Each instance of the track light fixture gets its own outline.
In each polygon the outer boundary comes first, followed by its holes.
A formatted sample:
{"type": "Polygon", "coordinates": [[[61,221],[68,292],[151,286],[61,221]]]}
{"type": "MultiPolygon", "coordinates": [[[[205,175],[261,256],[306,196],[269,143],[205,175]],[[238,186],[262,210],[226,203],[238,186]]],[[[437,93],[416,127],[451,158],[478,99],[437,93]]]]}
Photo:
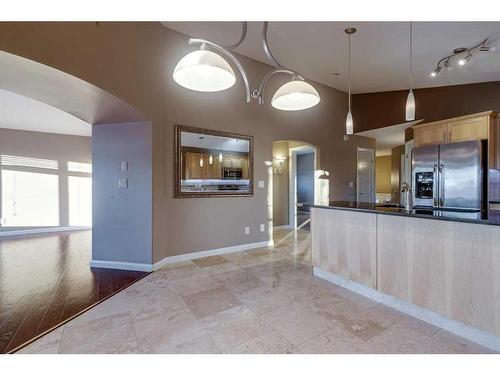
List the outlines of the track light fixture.
{"type": "Polygon", "coordinates": [[[189,53],[180,60],[174,69],[173,78],[179,85],[192,90],[206,92],[222,91],[233,86],[236,81],[236,76],[231,66],[222,56],[234,65],[242,78],[244,84],[247,103],[255,100],[260,104],[264,104],[264,93],[268,82],[275,74],[285,74],[290,75],[292,79],[280,87],[271,99],[271,104],[274,108],[287,111],[303,110],[314,106],[319,103],[320,97],[316,89],[299,74],[281,65],[272,54],[267,40],[268,22],[264,22],[262,34],[262,46],[267,56],[275,68],[265,76],[257,89],[251,90],[245,70],[239,61],[232,52],[236,48],[245,40],[247,32],[247,22],[242,22],[242,33],[238,42],[230,46],[222,46],[207,40],[192,38],[187,42],[191,45],[200,45],[200,49],[189,53]]]}
{"type": "Polygon", "coordinates": [[[496,50],[494,47],[490,47],[487,45],[488,39],[486,38],[478,44],[472,47],[468,48],[462,47],[454,49],[453,53],[449,55],[444,57],[438,61],[435,69],[430,73],[431,77],[436,77],[440,73],[443,67],[447,71],[451,70],[455,64],[459,66],[463,66],[467,64],[477,52],[487,52],[496,50]]]}

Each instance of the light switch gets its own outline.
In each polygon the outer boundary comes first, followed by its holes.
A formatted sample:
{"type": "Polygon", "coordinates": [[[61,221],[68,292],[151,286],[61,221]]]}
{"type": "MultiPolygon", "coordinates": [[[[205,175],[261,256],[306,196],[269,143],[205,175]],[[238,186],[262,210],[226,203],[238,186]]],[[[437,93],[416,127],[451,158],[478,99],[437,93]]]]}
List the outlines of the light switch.
{"type": "Polygon", "coordinates": [[[264,232],[265,230],[265,224],[260,224],[260,232],[264,232]]]}
{"type": "Polygon", "coordinates": [[[128,161],[122,161],[121,164],[121,170],[123,171],[127,171],[128,169],[128,161]]]}
{"type": "Polygon", "coordinates": [[[126,178],[119,178],[118,181],[118,188],[128,188],[128,179],[126,178]]]}
{"type": "Polygon", "coordinates": [[[259,180],[258,183],[258,188],[264,188],[265,186],[265,182],[263,180],[259,180]]]}
{"type": "Polygon", "coordinates": [[[250,227],[245,227],[245,235],[251,234],[250,233],[250,227]]]}

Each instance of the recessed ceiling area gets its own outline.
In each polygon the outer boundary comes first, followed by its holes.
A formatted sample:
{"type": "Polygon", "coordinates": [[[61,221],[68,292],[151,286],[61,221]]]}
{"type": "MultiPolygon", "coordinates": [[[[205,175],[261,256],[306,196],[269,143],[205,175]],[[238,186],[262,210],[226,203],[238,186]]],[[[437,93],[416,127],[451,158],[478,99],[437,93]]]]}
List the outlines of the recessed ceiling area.
{"type": "Polygon", "coordinates": [[[376,151],[376,156],[385,156],[391,154],[391,149],[398,146],[405,144],[405,130],[410,127],[422,121],[422,119],[413,121],[395,125],[361,132],[355,133],[358,135],[373,138],[375,139],[376,151]]]}
{"type": "MultiPolygon", "coordinates": [[[[347,27],[354,27],[359,30],[352,36],[352,56],[351,61],[352,93],[363,93],[407,89],[409,85],[409,22],[271,22],[269,25],[268,38],[273,54],[281,64],[298,72],[308,78],[343,91],[347,91],[348,50],[347,37],[344,31],[347,27]]],[[[450,54],[457,47],[471,47],[486,38],[490,39],[489,46],[497,47],[500,35],[500,22],[413,22],[413,64],[414,88],[433,87],[491,81],[500,81],[500,48],[492,52],[480,52],[464,66],[440,74],[434,78],[430,76],[438,60],[450,54]]],[[[241,22],[163,22],[164,26],[193,37],[204,38],[223,45],[233,44],[239,39],[241,32],[241,22]]],[[[269,63],[262,48],[262,22],[249,22],[247,39],[234,51],[243,55],[265,63],[269,63]]]]}
{"type": "Polygon", "coordinates": [[[84,136],[91,137],[92,126],[88,123],[55,107],[7,90],[0,89],[0,128],[42,132],[49,133],[84,136]]]}

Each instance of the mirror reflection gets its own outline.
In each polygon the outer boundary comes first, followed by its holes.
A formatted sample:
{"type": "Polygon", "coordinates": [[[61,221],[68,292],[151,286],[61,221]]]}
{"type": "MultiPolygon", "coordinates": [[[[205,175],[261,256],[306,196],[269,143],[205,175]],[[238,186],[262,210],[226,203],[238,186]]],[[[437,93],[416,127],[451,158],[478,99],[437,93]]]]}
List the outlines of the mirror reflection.
{"type": "Polygon", "coordinates": [[[177,196],[205,195],[248,195],[252,194],[251,147],[251,137],[241,136],[235,136],[229,133],[225,133],[191,128],[179,127],[177,137],[178,143],[177,168],[178,172],[177,191],[177,196]]]}

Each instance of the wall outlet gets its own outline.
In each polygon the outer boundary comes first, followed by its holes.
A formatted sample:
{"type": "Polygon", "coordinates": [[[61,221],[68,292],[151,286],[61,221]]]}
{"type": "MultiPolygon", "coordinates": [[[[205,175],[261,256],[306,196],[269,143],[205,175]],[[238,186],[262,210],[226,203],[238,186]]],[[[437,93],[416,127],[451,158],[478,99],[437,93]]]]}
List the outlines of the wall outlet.
{"type": "Polygon", "coordinates": [[[260,224],[260,232],[264,232],[265,230],[265,224],[260,224]]]}
{"type": "Polygon", "coordinates": [[[126,178],[119,178],[118,181],[118,188],[128,188],[128,179],[126,178]]]}
{"type": "Polygon", "coordinates": [[[265,182],[263,180],[259,180],[258,183],[258,188],[264,188],[265,186],[265,182]]]}
{"type": "Polygon", "coordinates": [[[123,171],[127,171],[128,169],[128,161],[122,161],[121,164],[121,170],[123,171]]]}
{"type": "Polygon", "coordinates": [[[244,230],[245,234],[245,235],[249,235],[250,233],[250,227],[247,226],[247,228],[246,226],[244,230]]]}

